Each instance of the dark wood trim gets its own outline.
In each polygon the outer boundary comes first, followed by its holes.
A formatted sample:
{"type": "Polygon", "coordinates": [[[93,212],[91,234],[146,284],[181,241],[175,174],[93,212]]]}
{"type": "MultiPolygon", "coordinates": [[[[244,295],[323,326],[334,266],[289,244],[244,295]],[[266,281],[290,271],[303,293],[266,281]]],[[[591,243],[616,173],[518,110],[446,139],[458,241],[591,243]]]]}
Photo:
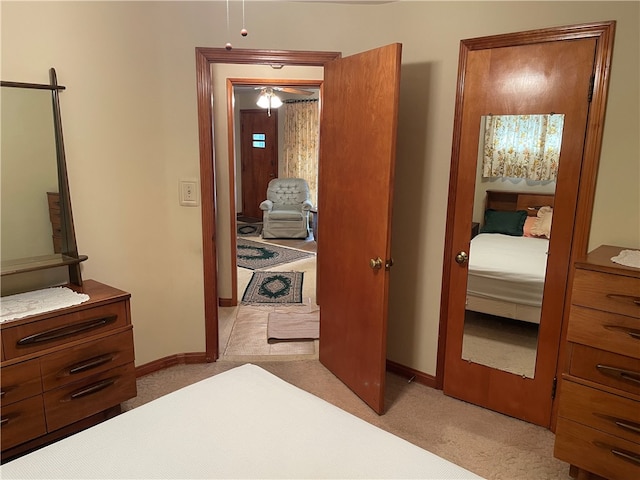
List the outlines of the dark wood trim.
{"type": "Polygon", "coordinates": [[[237,297],[236,299],[230,298],[219,298],[219,307],[233,307],[237,305],[237,297]]]}
{"type": "MultiPolygon", "coordinates": [[[[218,315],[217,262],[215,216],[215,161],[213,131],[212,84],[211,63],[240,64],[295,65],[302,66],[322,66],[326,63],[341,57],[341,52],[330,52],[235,49],[196,47],[195,51],[200,162],[200,171],[203,249],[203,264],[206,360],[215,361],[219,357],[218,334],[218,315]]],[[[232,179],[234,172],[229,172],[232,179]]],[[[231,232],[235,237],[235,229],[231,232]]],[[[235,218],[235,212],[231,215],[235,218]]]]}
{"type": "Polygon", "coordinates": [[[196,48],[197,105],[198,113],[200,168],[201,210],[203,245],[203,273],[204,293],[205,333],[205,348],[208,361],[215,361],[219,356],[218,348],[217,275],[216,261],[217,262],[215,219],[215,194],[213,124],[212,114],[213,110],[212,81],[209,59],[196,48]]]}
{"type": "Polygon", "coordinates": [[[436,377],[400,364],[387,359],[386,362],[386,370],[390,372],[406,378],[417,383],[433,388],[438,388],[436,382],[436,377]]]}
{"type": "MultiPolygon", "coordinates": [[[[571,252],[571,265],[580,258],[587,254],[595,195],[595,191],[601,151],[607,101],[616,24],[615,20],[601,23],[590,24],[591,32],[598,38],[594,62],[594,72],[593,91],[586,131],[581,176],[577,200],[573,242],[571,252]]],[[[567,286],[559,345],[558,361],[556,367],[556,378],[560,378],[567,360],[566,341],[572,287],[574,272],[570,268],[567,282],[567,286]]],[[[550,428],[554,432],[556,427],[558,404],[558,395],[552,404],[550,428]]]]}
{"type": "Polygon", "coordinates": [[[153,361],[136,367],[136,379],[152,373],[177,365],[193,364],[210,363],[205,352],[192,352],[190,353],[182,353],[176,354],[159,359],[153,361]]]}

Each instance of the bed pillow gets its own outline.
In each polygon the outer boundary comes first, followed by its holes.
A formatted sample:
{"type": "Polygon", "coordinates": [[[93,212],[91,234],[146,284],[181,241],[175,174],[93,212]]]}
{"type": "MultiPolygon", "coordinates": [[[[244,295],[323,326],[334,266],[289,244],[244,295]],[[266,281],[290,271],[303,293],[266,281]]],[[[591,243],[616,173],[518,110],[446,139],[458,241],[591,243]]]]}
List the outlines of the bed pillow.
{"type": "Polygon", "coordinates": [[[531,230],[532,235],[537,236],[543,236],[550,239],[550,233],[552,221],[553,212],[553,208],[549,206],[543,206],[538,210],[537,217],[537,222],[533,226],[531,230]]]}
{"type": "Polygon", "coordinates": [[[526,237],[535,237],[537,236],[532,233],[533,228],[534,230],[534,225],[540,220],[535,216],[527,216],[525,223],[523,227],[523,236],[526,237]]]}
{"type": "Polygon", "coordinates": [[[523,236],[523,229],[527,216],[527,212],[523,210],[517,211],[501,211],[490,209],[485,210],[485,221],[483,226],[480,230],[480,233],[498,233],[513,236],[523,236]]]}

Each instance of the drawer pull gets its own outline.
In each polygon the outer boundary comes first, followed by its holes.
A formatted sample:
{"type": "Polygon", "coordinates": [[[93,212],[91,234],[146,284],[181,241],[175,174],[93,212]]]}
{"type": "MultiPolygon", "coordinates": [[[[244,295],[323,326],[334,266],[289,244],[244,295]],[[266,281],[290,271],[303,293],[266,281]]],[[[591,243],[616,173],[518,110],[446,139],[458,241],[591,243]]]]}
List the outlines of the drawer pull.
{"type": "Polygon", "coordinates": [[[640,306],[640,297],[630,296],[632,295],[612,294],[607,294],[606,297],[612,300],[625,302],[630,300],[634,305],[640,306]]]}
{"type": "Polygon", "coordinates": [[[116,321],[118,315],[111,315],[111,316],[94,319],[80,323],[65,326],[34,334],[20,339],[17,343],[18,346],[22,346],[51,341],[56,340],[88,331],[89,330],[95,329],[116,321]]]}
{"type": "Polygon", "coordinates": [[[9,422],[9,417],[2,417],[0,422],[0,426],[4,426],[8,424],[9,422]]]}
{"type": "Polygon", "coordinates": [[[640,375],[639,373],[623,369],[600,364],[596,365],[596,367],[601,373],[610,376],[619,378],[623,380],[631,382],[640,384],[640,375]]]}
{"type": "Polygon", "coordinates": [[[605,325],[604,328],[608,330],[619,332],[629,335],[630,337],[635,339],[640,340],[640,330],[630,328],[617,325],[605,325]]]}
{"type": "Polygon", "coordinates": [[[69,374],[73,375],[87,371],[105,364],[111,362],[115,357],[111,354],[107,354],[101,356],[95,357],[72,366],[69,369],[69,374]]]}
{"type": "Polygon", "coordinates": [[[619,427],[628,430],[634,433],[640,433],[640,425],[626,421],[618,420],[614,423],[619,427]]]}
{"type": "Polygon", "coordinates": [[[115,378],[111,378],[96,383],[76,391],[70,394],[70,399],[78,399],[98,392],[114,384],[116,380],[115,378]]]}
{"type": "Polygon", "coordinates": [[[629,452],[612,448],[611,453],[617,456],[629,461],[638,465],[640,465],[640,456],[637,455],[631,452],[629,452]]]}

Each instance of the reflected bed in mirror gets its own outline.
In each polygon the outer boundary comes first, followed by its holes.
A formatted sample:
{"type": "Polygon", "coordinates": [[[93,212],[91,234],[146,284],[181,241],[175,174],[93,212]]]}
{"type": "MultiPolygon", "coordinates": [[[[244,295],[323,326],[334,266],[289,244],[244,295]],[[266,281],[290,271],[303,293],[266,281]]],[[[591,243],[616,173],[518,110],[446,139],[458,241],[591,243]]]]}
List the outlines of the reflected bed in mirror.
{"type": "Polygon", "coordinates": [[[57,84],[55,69],[50,69],[50,84],[39,84],[2,81],[0,109],[1,131],[0,171],[1,185],[1,236],[0,251],[2,282],[2,295],[68,282],[79,286],[82,284],[79,263],[85,260],[86,256],[78,255],[72,218],[61,124],[58,93],[65,88],[57,84]],[[65,267],[67,275],[52,271],[59,267],[65,267]]]}
{"type": "Polygon", "coordinates": [[[486,195],[486,206],[484,218],[478,234],[471,241],[469,258],[465,324],[462,355],[463,359],[531,378],[534,376],[537,345],[538,326],[540,322],[547,262],[547,258],[554,201],[554,195],[523,192],[497,191],[487,190],[486,195]]]}

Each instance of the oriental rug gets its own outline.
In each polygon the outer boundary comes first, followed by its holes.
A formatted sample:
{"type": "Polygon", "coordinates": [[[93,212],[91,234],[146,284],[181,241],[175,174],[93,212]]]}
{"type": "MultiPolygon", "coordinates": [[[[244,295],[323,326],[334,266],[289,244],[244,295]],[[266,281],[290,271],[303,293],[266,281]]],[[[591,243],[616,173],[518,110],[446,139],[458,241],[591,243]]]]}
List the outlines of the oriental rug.
{"type": "Polygon", "coordinates": [[[246,288],[241,303],[243,305],[265,305],[302,304],[303,272],[278,272],[256,271],[253,275],[246,288]]]}
{"type": "Polygon", "coordinates": [[[255,237],[260,235],[262,231],[263,225],[262,223],[237,223],[237,235],[244,237],[255,237]]]}
{"type": "Polygon", "coordinates": [[[237,266],[240,267],[255,270],[267,268],[314,256],[313,253],[303,251],[250,240],[242,238],[237,238],[237,266]]]}

